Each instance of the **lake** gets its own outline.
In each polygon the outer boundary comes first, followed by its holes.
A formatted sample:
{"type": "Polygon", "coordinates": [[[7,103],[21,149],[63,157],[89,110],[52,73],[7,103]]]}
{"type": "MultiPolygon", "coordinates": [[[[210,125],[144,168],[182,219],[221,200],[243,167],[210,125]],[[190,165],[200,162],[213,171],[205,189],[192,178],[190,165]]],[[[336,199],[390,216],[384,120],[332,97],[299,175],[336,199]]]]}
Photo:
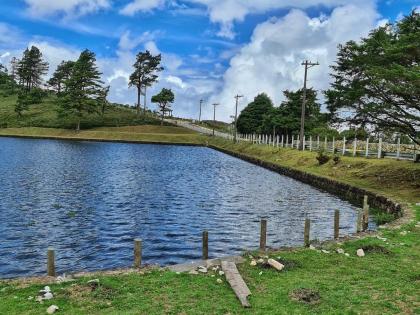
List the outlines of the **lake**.
{"type": "Polygon", "coordinates": [[[334,196],[305,184],[211,149],[202,147],[67,141],[0,138],[0,278],[46,274],[46,248],[51,245],[56,251],[56,268],[59,273],[74,271],[108,269],[131,266],[133,258],[133,238],[143,239],[143,263],[165,265],[186,262],[201,257],[201,234],[206,228],[209,232],[209,257],[238,254],[245,249],[256,249],[259,244],[259,223],[262,216],[268,219],[268,246],[275,247],[303,244],[303,227],[305,215],[312,219],[311,238],[321,240],[333,237],[333,218],[335,209],[340,209],[340,234],[347,234],[355,232],[357,214],[353,205],[334,196]]]}

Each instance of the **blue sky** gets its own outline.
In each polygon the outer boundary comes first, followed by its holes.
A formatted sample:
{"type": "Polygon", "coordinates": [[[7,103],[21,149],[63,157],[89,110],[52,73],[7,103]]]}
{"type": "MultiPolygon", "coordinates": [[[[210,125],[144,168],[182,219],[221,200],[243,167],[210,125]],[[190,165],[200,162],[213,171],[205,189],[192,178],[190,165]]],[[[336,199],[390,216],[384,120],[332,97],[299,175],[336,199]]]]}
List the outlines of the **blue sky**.
{"type": "MultiPolygon", "coordinates": [[[[220,102],[219,118],[227,121],[233,112],[233,97],[237,92],[245,95],[241,108],[258,93],[265,92],[278,104],[282,99],[282,90],[300,88],[302,79],[300,61],[307,58],[320,60],[321,65],[310,74],[310,84],[320,90],[328,87],[328,65],[334,61],[337,44],[366,35],[369,30],[388,21],[394,21],[418,6],[420,2],[412,0],[254,0],[20,0],[3,0],[0,4],[0,62],[7,65],[12,56],[20,57],[22,51],[26,46],[34,44],[40,47],[51,66],[50,73],[62,59],[75,59],[82,49],[88,48],[96,53],[104,81],[111,86],[111,101],[131,104],[135,102],[135,92],[127,87],[127,80],[136,52],[147,49],[155,53],[162,53],[165,70],[162,74],[160,82],[150,91],[150,95],[163,87],[170,87],[176,92],[175,114],[192,117],[196,117],[199,98],[204,98],[208,106],[213,102],[220,102]]],[[[210,106],[204,109],[204,115],[211,116],[210,106]]]]}

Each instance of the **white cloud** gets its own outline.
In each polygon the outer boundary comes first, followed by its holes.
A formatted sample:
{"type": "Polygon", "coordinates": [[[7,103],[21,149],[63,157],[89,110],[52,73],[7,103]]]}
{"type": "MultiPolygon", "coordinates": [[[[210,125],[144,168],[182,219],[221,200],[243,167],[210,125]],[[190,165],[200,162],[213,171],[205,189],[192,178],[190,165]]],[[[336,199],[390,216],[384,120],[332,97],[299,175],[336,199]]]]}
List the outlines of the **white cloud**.
{"type": "Polygon", "coordinates": [[[260,24],[255,28],[249,44],[245,45],[231,60],[229,69],[224,73],[224,83],[222,91],[209,101],[222,103],[218,110],[220,117],[226,120],[234,111],[234,101],[233,97],[237,92],[246,96],[241,101],[241,109],[259,93],[266,92],[278,104],[283,98],[282,91],[288,89],[296,90],[303,86],[303,68],[300,63],[306,59],[319,62],[320,66],[310,69],[308,84],[318,89],[327,89],[329,82],[329,66],[336,60],[337,45],[352,39],[356,40],[365,35],[376,26],[379,17],[374,6],[368,4],[363,6],[349,5],[341,6],[334,9],[329,17],[322,16],[315,18],[311,18],[304,12],[300,10],[291,10],[285,17],[278,19],[272,19],[260,24]]]}
{"type": "Polygon", "coordinates": [[[110,7],[110,3],[109,0],[24,0],[28,7],[27,10],[30,15],[36,17],[43,17],[52,15],[57,14],[63,14],[68,17],[85,15],[102,9],[106,9],[110,7]]]}
{"type": "Polygon", "coordinates": [[[120,14],[131,16],[135,15],[138,12],[150,11],[156,8],[158,8],[164,5],[165,1],[166,0],[135,0],[129,3],[120,10],[120,14]]]}

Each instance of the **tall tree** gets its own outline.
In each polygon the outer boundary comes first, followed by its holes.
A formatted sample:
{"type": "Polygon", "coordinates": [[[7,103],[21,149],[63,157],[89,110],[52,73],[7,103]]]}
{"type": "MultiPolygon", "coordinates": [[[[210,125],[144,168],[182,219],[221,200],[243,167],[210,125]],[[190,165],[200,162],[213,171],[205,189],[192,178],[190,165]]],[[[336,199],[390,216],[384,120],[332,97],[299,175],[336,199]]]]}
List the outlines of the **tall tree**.
{"type": "Polygon", "coordinates": [[[41,86],[42,80],[42,76],[46,74],[48,70],[48,63],[43,60],[41,51],[37,47],[33,46],[31,48],[24,51],[22,59],[18,62],[17,69],[17,74],[19,78],[19,81],[26,91],[30,91],[32,88],[41,86]]]}
{"type": "Polygon", "coordinates": [[[395,24],[391,24],[374,30],[359,43],[352,41],[340,46],[336,63],[332,68],[333,72],[331,75],[334,81],[331,89],[325,92],[327,99],[327,105],[335,121],[341,122],[346,121],[357,127],[372,126],[377,132],[390,131],[397,132],[408,135],[412,140],[419,144],[420,122],[420,13],[413,12],[395,24]]]}
{"type": "Polygon", "coordinates": [[[270,98],[264,92],[255,97],[253,102],[249,103],[241,112],[238,118],[237,123],[237,128],[240,133],[258,133],[262,132],[262,124],[264,115],[268,115],[273,108],[273,104],[270,98]]]}
{"type": "Polygon", "coordinates": [[[47,84],[54,88],[57,92],[57,93],[61,93],[64,82],[70,78],[72,68],[74,64],[74,61],[62,61],[57,67],[51,78],[47,81],[47,84]]]}
{"type": "Polygon", "coordinates": [[[99,91],[98,98],[99,105],[101,109],[101,113],[103,116],[105,112],[109,103],[107,99],[109,93],[110,87],[111,86],[106,86],[99,91]]]}
{"type": "Polygon", "coordinates": [[[146,52],[139,52],[136,57],[136,61],[133,65],[134,69],[133,73],[129,76],[129,87],[133,87],[133,86],[137,88],[137,114],[139,115],[141,107],[141,96],[143,91],[157,81],[158,77],[156,73],[163,70],[163,67],[160,66],[161,60],[161,54],[153,56],[147,49],[146,52]]]}
{"type": "Polygon", "coordinates": [[[67,115],[74,116],[76,119],[76,130],[80,131],[80,124],[84,114],[98,112],[100,103],[97,98],[100,98],[102,89],[101,84],[103,83],[100,79],[101,74],[97,68],[95,54],[88,50],[84,50],[78,59],[73,65],[69,79],[65,81],[65,92],[61,99],[61,113],[67,115]]]}
{"type": "Polygon", "coordinates": [[[161,125],[163,125],[163,120],[166,112],[170,110],[171,109],[171,105],[174,101],[174,93],[169,89],[163,88],[159,94],[153,96],[151,100],[153,103],[157,103],[161,112],[161,125]]]}

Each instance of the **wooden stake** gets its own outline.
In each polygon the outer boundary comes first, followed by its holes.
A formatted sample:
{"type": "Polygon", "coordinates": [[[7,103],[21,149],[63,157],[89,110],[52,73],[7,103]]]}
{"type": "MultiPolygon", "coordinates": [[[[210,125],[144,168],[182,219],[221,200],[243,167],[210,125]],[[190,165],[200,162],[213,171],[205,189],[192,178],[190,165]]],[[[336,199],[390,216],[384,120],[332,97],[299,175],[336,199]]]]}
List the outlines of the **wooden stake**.
{"type": "Polygon", "coordinates": [[[50,247],[49,247],[47,251],[47,272],[48,276],[56,277],[54,276],[56,275],[55,268],[55,252],[54,248],[50,247]]]}
{"type": "Polygon", "coordinates": [[[356,232],[359,233],[362,231],[362,217],[363,219],[362,210],[360,209],[358,209],[357,218],[356,228],[356,232]]]}
{"type": "Polygon", "coordinates": [[[265,219],[261,219],[260,234],[260,249],[261,251],[265,251],[266,250],[267,230],[267,220],[265,219]]]}
{"type": "Polygon", "coordinates": [[[207,260],[208,258],[208,231],[203,231],[202,236],[202,258],[203,260],[207,260]]]}
{"type": "Polygon", "coordinates": [[[334,217],[334,239],[338,239],[339,237],[339,210],[335,210],[334,217]]]}
{"type": "Polygon", "coordinates": [[[363,231],[366,231],[368,229],[369,219],[369,205],[365,205],[367,206],[364,206],[363,211],[363,231]]]}
{"type": "Polygon", "coordinates": [[[141,239],[135,239],[134,242],[134,266],[135,268],[139,268],[141,267],[142,255],[142,243],[141,239]]]}
{"type": "Polygon", "coordinates": [[[309,247],[310,245],[310,219],[306,218],[305,220],[304,231],[304,245],[305,247],[309,247]]]}

